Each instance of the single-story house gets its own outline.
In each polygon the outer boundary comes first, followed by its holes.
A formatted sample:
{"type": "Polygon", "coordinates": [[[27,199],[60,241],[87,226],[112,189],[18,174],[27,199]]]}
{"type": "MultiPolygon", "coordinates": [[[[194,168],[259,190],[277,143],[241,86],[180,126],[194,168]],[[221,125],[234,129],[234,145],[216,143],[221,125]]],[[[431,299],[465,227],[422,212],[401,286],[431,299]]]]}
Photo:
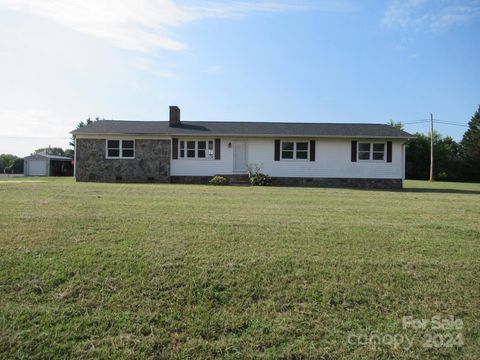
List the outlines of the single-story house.
{"type": "Polygon", "coordinates": [[[52,155],[41,153],[28,156],[24,158],[24,176],[73,176],[73,159],[68,157],[52,155]]]}
{"type": "Polygon", "coordinates": [[[405,141],[413,136],[390,125],[350,123],[299,123],[181,121],[179,107],[170,106],[170,121],[134,121],[100,120],[71,132],[75,140],[75,176],[77,181],[205,183],[213,176],[220,175],[233,178],[246,175],[246,163],[261,164],[263,172],[271,176],[273,185],[342,186],[372,188],[402,188],[405,171],[405,141]]]}

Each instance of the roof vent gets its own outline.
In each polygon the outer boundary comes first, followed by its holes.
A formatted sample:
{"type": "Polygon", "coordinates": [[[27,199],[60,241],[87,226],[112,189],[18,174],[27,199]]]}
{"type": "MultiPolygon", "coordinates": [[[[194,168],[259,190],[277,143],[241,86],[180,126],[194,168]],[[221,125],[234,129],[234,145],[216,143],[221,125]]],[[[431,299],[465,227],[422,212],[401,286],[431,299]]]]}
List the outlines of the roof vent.
{"type": "Polygon", "coordinates": [[[170,106],[170,110],[169,125],[171,127],[177,127],[181,126],[180,113],[180,108],[177,106],[170,106]]]}

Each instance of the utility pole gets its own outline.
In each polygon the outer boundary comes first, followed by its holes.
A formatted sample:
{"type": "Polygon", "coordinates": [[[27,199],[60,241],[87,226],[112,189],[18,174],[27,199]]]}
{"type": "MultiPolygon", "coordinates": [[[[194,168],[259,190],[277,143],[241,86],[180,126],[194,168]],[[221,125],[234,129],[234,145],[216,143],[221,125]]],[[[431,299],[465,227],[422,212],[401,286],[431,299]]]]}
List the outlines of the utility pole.
{"type": "Polygon", "coordinates": [[[434,157],[433,153],[434,147],[434,135],[433,118],[433,114],[431,113],[430,121],[431,123],[431,135],[430,154],[430,177],[429,181],[434,181],[433,174],[433,165],[434,157]]]}

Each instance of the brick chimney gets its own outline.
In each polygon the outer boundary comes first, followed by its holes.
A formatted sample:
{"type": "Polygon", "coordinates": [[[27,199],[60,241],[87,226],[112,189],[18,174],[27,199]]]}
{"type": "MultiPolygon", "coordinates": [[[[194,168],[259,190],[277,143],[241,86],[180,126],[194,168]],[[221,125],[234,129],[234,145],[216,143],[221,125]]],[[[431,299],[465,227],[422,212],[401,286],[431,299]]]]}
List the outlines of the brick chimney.
{"type": "Polygon", "coordinates": [[[180,113],[180,108],[176,106],[170,106],[170,110],[169,125],[171,127],[179,127],[181,126],[180,113]]]}

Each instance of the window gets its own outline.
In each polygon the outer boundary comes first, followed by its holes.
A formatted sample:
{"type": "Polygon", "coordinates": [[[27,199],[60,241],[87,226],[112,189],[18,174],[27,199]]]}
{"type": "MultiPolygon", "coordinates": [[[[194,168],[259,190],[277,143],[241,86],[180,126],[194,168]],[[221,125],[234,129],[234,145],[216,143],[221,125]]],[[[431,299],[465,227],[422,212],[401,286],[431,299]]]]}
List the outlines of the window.
{"type": "Polygon", "coordinates": [[[214,159],[214,144],[213,140],[180,140],[179,153],[179,158],[182,159],[188,158],[193,159],[214,159]]]}
{"type": "Polygon", "coordinates": [[[297,142],[296,145],[296,158],[299,159],[308,159],[308,142],[297,142]]]}
{"type": "Polygon", "coordinates": [[[206,156],[206,141],[198,141],[197,145],[198,151],[197,149],[197,154],[198,158],[205,158],[206,156]]]}
{"type": "Polygon", "coordinates": [[[187,157],[190,158],[195,158],[195,154],[196,142],[194,141],[187,141],[187,157]]]}
{"type": "Polygon", "coordinates": [[[361,160],[370,160],[370,150],[371,144],[369,143],[359,143],[358,148],[358,159],[361,160]]]}
{"type": "Polygon", "coordinates": [[[385,157],[385,144],[381,143],[375,143],[377,144],[373,144],[373,148],[372,159],[375,160],[379,160],[383,161],[385,157]]]}
{"type": "Polygon", "coordinates": [[[208,155],[209,159],[213,159],[214,157],[214,144],[213,140],[209,140],[208,143],[208,155]]]}
{"type": "Polygon", "coordinates": [[[358,160],[363,160],[367,161],[371,160],[376,161],[385,161],[385,143],[358,143],[358,160]]]}
{"type": "Polygon", "coordinates": [[[119,157],[120,155],[120,141],[118,140],[108,140],[107,143],[107,157],[119,157]]]}
{"type": "Polygon", "coordinates": [[[107,140],[107,148],[106,157],[115,159],[133,159],[135,156],[135,140],[107,140]]]}
{"type": "Polygon", "coordinates": [[[132,140],[123,140],[122,143],[122,158],[133,158],[134,156],[134,141],[132,140]]]}
{"type": "Polygon", "coordinates": [[[282,159],[293,159],[294,157],[294,142],[282,142],[282,159]]]}
{"type": "Polygon", "coordinates": [[[281,145],[281,158],[285,160],[308,160],[308,156],[309,144],[308,142],[295,142],[283,141],[281,145]]]}
{"type": "Polygon", "coordinates": [[[180,158],[184,158],[185,156],[185,141],[180,141],[180,158]]]}

